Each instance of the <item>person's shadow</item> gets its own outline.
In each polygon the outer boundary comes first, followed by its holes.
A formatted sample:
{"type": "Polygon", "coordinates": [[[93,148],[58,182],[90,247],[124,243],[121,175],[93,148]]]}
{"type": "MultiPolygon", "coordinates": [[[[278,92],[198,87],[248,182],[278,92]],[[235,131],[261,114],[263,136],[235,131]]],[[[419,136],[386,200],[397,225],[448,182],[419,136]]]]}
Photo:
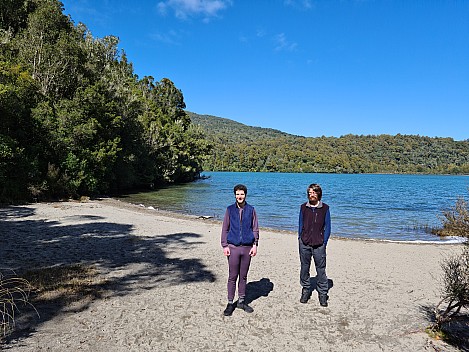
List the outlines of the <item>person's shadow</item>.
{"type": "Polygon", "coordinates": [[[267,278],[262,278],[261,280],[247,283],[246,290],[245,302],[248,304],[257,299],[261,297],[267,297],[272,290],[273,292],[274,284],[267,278]]]}
{"type": "MultiPolygon", "coordinates": [[[[311,277],[310,280],[310,284],[311,292],[317,289],[317,281],[316,277],[311,277]]],[[[328,290],[330,290],[333,286],[333,280],[328,278],[328,290]]]]}

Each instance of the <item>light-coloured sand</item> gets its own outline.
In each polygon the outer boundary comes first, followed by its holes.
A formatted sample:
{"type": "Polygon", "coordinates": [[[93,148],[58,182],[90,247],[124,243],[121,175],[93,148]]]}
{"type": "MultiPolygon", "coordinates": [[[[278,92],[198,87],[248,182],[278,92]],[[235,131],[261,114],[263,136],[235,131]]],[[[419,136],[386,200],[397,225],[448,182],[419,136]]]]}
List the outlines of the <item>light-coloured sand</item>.
{"type": "Polygon", "coordinates": [[[0,209],[0,267],[18,270],[80,263],[96,265],[101,279],[106,281],[108,290],[100,297],[69,306],[49,306],[40,316],[20,325],[23,332],[3,347],[13,351],[305,351],[456,351],[452,346],[430,339],[424,330],[429,324],[424,307],[433,306],[439,301],[440,260],[451,253],[460,250],[459,245],[410,244],[331,239],[328,246],[328,275],[331,281],[329,308],[320,308],[315,291],[307,304],[300,304],[299,265],[296,234],[261,230],[258,254],[252,261],[248,279],[248,297],[255,311],[251,315],[237,309],[230,318],[222,315],[226,302],[227,263],[220,246],[221,223],[147,209],[110,199],[81,202],[46,203],[0,209]]]}

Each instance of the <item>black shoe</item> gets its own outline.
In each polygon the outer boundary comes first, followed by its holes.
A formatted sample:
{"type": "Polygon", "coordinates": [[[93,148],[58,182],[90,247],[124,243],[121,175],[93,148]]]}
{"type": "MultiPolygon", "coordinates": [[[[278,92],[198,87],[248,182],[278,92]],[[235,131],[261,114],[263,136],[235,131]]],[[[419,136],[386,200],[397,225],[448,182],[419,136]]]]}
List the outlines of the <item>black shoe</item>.
{"type": "Polygon", "coordinates": [[[235,304],[233,303],[228,303],[223,313],[224,313],[224,316],[231,316],[235,309],[235,304]]]}
{"type": "Polygon", "coordinates": [[[248,305],[248,304],[243,301],[237,303],[237,308],[243,309],[244,311],[248,313],[252,313],[254,310],[253,308],[248,305]]]}
{"type": "Polygon", "coordinates": [[[311,296],[311,292],[310,289],[304,288],[302,290],[302,294],[300,300],[301,303],[307,303],[311,296]]]}
{"type": "Polygon", "coordinates": [[[328,305],[327,301],[329,297],[327,296],[329,295],[319,295],[319,301],[321,306],[323,307],[327,307],[328,305]]]}

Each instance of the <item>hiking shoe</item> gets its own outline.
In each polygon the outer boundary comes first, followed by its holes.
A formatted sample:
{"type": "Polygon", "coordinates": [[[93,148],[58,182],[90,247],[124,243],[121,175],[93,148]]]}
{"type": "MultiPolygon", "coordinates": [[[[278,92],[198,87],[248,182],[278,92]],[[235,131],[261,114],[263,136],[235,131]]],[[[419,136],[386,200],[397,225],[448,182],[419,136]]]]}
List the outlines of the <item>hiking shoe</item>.
{"type": "Polygon", "coordinates": [[[305,288],[302,289],[302,294],[300,300],[301,303],[307,303],[311,296],[311,291],[309,289],[305,288]]]}
{"type": "Polygon", "coordinates": [[[235,309],[235,304],[233,303],[228,303],[223,313],[225,317],[226,316],[231,316],[235,309]]]}
{"type": "Polygon", "coordinates": [[[319,301],[321,306],[323,307],[327,307],[328,305],[327,301],[329,297],[327,296],[329,295],[319,295],[319,301]]]}
{"type": "Polygon", "coordinates": [[[243,309],[244,311],[248,313],[252,313],[254,310],[253,308],[248,305],[248,304],[243,301],[242,302],[238,302],[237,304],[237,308],[243,309]]]}

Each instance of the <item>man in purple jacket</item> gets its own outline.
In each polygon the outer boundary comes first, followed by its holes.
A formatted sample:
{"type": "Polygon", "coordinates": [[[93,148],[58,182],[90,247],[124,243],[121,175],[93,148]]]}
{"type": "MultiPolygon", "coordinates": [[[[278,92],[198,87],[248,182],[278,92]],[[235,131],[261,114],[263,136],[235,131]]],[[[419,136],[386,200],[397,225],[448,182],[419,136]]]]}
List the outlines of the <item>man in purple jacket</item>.
{"type": "Polygon", "coordinates": [[[307,303],[311,295],[310,278],[310,272],[311,260],[313,257],[316,271],[316,282],[320,305],[324,307],[328,307],[328,279],[326,273],[326,248],[331,232],[331,221],[330,217],[329,206],[321,201],[322,197],[322,190],[319,184],[310,184],[307,189],[307,193],[308,201],[302,204],[300,208],[298,236],[299,244],[299,254],[301,266],[300,273],[300,281],[302,288],[301,303],[307,303]]]}
{"type": "Polygon", "coordinates": [[[247,276],[251,260],[257,253],[257,248],[259,237],[259,230],[257,217],[255,209],[246,202],[247,187],[240,184],[234,187],[235,203],[227,207],[223,222],[221,236],[221,244],[224,254],[228,259],[229,269],[229,273],[227,285],[228,297],[228,303],[224,313],[225,316],[231,316],[236,306],[248,313],[252,313],[254,309],[245,302],[245,298],[247,281],[247,276]],[[238,301],[236,305],[234,302],[237,280],[238,282],[238,301]]]}

